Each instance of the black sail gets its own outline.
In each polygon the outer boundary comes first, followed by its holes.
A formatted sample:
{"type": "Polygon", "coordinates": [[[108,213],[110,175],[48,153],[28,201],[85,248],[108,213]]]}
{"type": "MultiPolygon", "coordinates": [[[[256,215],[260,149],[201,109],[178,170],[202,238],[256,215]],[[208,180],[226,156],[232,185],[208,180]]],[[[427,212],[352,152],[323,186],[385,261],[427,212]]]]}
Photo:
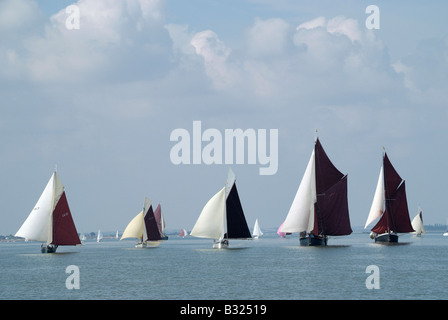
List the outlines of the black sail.
{"type": "Polygon", "coordinates": [[[227,233],[224,238],[231,239],[246,239],[251,238],[251,234],[246,221],[236,186],[234,183],[227,197],[226,202],[227,228],[227,233]]]}
{"type": "Polygon", "coordinates": [[[161,235],[154,214],[152,206],[152,204],[144,216],[144,219],[147,236],[147,239],[143,239],[143,241],[156,241],[161,240],[161,235]]]}

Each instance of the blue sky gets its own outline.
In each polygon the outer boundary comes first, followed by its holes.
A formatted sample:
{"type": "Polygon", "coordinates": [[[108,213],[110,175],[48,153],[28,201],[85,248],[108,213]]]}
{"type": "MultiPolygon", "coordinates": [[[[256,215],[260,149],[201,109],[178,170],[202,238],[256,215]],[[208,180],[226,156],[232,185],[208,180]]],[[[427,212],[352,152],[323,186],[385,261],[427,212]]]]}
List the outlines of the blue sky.
{"type": "Polygon", "coordinates": [[[311,153],[316,129],[323,145],[335,165],[348,176],[351,225],[364,225],[372,200],[380,168],[383,145],[397,170],[406,181],[411,217],[422,206],[425,223],[445,223],[448,213],[444,212],[446,142],[448,66],[448,24],[445,16],[448,6],[443,0],[424,3],[416,1],[270,1],[266,0],[224,1],[105,0],[101,1],[0,0],[0,103],[1,160],[0,177],[3,208],[0,212],[0,234],[15,233],[34,206],[56,164],[79,232],[122,229],[142,207],[144,196],[161,205],[169,229],[191,229],[206,201],[224,185],[228,165],[173,165],[170,159],[170,133],[177,128],[192,130],[193,120],[200,120],[204,129],[279,129],[279,168],[274,176],[259,176],[259,165],[232,165],[250,228],[258,217],[261,227],[277,227],[286,216],[311,153]],[[75,3],[80,9],[80,30],[67,30],[65,7],[75,3]],[[372,3],[380,8],[380,30],[367,30],[365,8],[372,3]]]}

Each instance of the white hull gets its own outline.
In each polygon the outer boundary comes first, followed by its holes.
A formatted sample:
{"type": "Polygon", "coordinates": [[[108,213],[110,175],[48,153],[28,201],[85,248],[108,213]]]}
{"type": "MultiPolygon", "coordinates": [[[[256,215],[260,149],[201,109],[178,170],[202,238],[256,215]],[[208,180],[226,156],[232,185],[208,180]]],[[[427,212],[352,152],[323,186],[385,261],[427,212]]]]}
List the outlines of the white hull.
{"type": "Polygon", "coordinates": [[[448,232],[446,232],[442,234],[444,235],[442,236],[448,236],[448,232]]]}
{"type": "Polygon", "coordinates": [[[135,247],[138,248],[139,248],[156,247],[160,245],[161,242],[159,241],[149,241],[145,242],[141,242],[137,243],[135,247]]]}

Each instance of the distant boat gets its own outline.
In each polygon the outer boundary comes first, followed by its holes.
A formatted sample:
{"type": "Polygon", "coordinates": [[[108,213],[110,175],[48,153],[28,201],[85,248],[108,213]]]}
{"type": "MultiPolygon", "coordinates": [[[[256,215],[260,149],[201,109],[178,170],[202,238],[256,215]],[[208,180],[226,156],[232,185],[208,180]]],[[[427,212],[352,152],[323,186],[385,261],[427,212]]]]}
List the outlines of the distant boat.
{"type": "Polygon", "coordinates": [[[179,236],[183,238],[187,236],[188,236],[188,234],[187,230],[182,228],[180,231],[179,236]]]}
{"type": "Polygon", "coordinates": [[[42,242],[41,249],[41,253],[55,253],[59,246],[73,246],[81,244],[68,204],[64,188],[55,170],[35,206],[23,224],[14,236],[19,237],[23,237],[27,241],[38,241],[42,242]]]}
{"type": "Polygon", "coordinates": [[[162,239],[154,214],[151,202],[148,198],[145,197],[144,202],[143,210],[132,219],[127,226],[122,235],[121,240],[131,238],[139,239],[139,241],[135,246],[139,248],[144,248],[148,246],[155,246],[159,244],[162,239]]]}
{"type": "Polygon", "coordinates": [[[119,233],[117,229],[115,237],[115,239],[117,239],[118,241],[119,237],[119,233]]]}
{"type": "Polygon", "coordinates": [[[447,218],[446,227],[446,232],[442,234],[444,235],[442,236],[448,236],[448,220],[447,218]]]}
{"type": "Polygon", "coordinates": [[[258,219],[256,219],[254,226],[253,233],[252,235],[254,239],[257,239],[263,235],[263,233],[260,228],[258,223],[258,219]]]}
{"type": "Polygon", "coordinates": [[[411,223],[412,226],[415,231],[414,233],[416,236],[420,236],[424,234],[425,232],[423,223],[422,212],[421,208],[419,206],[418,213],[414,218],[411,223]]]}
{"type": "Polygon", "coordinates": [[[161,206],[160,203],[154,212],[154,215],[160,232],[162,240],[168,240],[168,236],[164,233],[165,227],[165,223],[161,210],[161,206]]]}
{"type": "Polygon", "coordinates": [[[98,243],[101,242],[102,238],[103,240],[103,236],[100,229],[99,231],[98,229],[97,240],[98,243]]]}
{"type": "Polygon", "coordinates": [[[383,161],[373,201],[365,226],[365,228],[378,218],[381,217],[375,226],[372,228],[370,237],[380,243],[398,243],[398,233],[409,233],[414,231],[410,221],[405,188],[405,181],[400,177],[391,163],[385,151],[383,161]]]}
{"type": "Polygon", "coordinates": [[[226,185],[211,198],[204,207],[199,217],[190,234],[192,236],[196,237],[213,239],[213,248],[228,248],[230,239],[250,239],[252,238],[246,221],[235,183],[235,176],[231,169],[229,169],[226,185]]]}
{"type": "Polygon", "coordinates": [[[87,240],[87,238],[83,232],[80,237],[80,239],[82,243],[87,240]]]}
{"type": "Polygon", "coordinates": [[[292,233],[286,233],[281,231],[282,228],[284,223],[282,223],[279,227],[277,231],[277,233],[281,238],[285,238],[287,236],[285,235],[289,235],[292,233]]]}
{"type": "Polygon", "coordinates": [[[294,199],[287,216],[279,231],[282,233],[300,233],[300,245],[305,246],[327,246],[328,236],[339,236],[348,235],[352,233],[349,216],[347,193],[347,175],[342,174],[332,163],[325,152],[318,138],[316,138],[315,145],[304,174],[294,199]]]}

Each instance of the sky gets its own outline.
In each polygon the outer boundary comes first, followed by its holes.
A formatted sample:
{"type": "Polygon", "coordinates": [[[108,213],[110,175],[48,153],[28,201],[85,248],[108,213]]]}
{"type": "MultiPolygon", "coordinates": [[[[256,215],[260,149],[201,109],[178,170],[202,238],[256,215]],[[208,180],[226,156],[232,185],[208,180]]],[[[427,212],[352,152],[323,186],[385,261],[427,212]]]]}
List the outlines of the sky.
{"type": "Polygon", "coordinates": [[[406,183],[409,210],[412,219],[421,205],[425,224],[446,223],[448,212],[445,208],[446,179],[448,100],[448,3],[437,1],[283,0],[171,0],[106,0],[100,1],[0,0],[0,200],[0,234],[14,234],[32,210],[55,168],[65,188],[74,221],[79,232],[124,230],[128,222],[141,210],[146,196],[156,205],[160,202],[168,230],[191,229],[207,201],[224,186],[229,166],[235,174],[241,201],[250,229],[258,217],[261,228],[277,228],[286,217],[312,151],[316,133],[334,165],[348,176],[348,192],[351,226],[364,226],[376,187],[384,147],[392,163],[406,183]],[[176,142],[169,139],[174,129],[185,129],[193,136],[193,121],[201,121],[202,131],[213,129],[223,135],[226,129],[278,129],[278,170],[273,175],[259,175],[260,163],[228,164],[174,164],[169,154],[176,142]],[[373,4],[379,9],[379,29],[368,29],[366,7],[373,4]],[[79,9],[79,28],[73,28],[73,11],[65,12],[70,4],[79,9]]]}

